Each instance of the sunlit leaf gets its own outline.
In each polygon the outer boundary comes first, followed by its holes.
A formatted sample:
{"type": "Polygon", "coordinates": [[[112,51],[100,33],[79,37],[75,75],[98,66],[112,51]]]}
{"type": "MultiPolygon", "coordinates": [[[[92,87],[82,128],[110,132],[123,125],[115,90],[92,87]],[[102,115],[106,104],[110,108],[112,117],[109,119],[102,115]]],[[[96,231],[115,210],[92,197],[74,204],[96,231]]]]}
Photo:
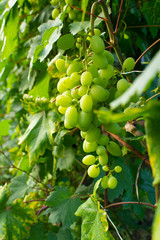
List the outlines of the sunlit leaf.
{"type": "Polygon", "coordinates": [[[160,232],[160,200],[159,200],[157,208],[155,214],[153,223],[152,228],[152,240],[159,240],[160,232]]]}

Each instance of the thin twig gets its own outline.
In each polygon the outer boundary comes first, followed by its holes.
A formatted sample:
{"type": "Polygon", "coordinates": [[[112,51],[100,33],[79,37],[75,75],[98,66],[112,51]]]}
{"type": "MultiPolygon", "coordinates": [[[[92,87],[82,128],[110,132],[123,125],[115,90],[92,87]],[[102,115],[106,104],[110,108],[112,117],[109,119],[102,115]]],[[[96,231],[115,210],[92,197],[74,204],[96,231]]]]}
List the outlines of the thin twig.
{"type": "Polygon", "coordinates": [[[158,93],[154,95],[146,100],[146,102],[150,101],[150,100],[159,95],[160,95],[160,93],[158,93]]]}
{"type": "Polygon", "coordinates": [[[138,202],[140,202],[139,195],[138,182],[140,174],[140,171],[144,162],[144,159],[139,166],[137,172],[135,184],[136,192],[138,202]]]}
{"type": "Polygon", "coordinates": [[[122,9],[123,0],[121,0],[120,9],[119,7],[119,12],[117,20],[116,27],[114,33],[115,35],[117,33],[119,22],[120,17],[122,9]]]}
{"type": "Polygon", "coordinates": [[[145,205],[153,208],[156,209],[156,206],[149,203],[142,202],[138,202],[132,201],[134,202],[127,201],[129,202],[120,202],[111,204],[106,207],[106,209],[111,208],[109,207],[114,207],[126,204],[132,204],[145,205]]]}
{"type": "Polygon", "coordinates": [[[144,25],[140,26],[129,26],[125,28],[143,28],[146,27],[144,28],[149,27],[160,27],[160,25],[144,25]]]}
{"type": "Polygon", "coordinates": [[[120,234],[117,228],[109,216],[107,212],[107,218],[110,222],[116,231],[117,234],[120,240],[124,240],[123,239],[120,234]]]}

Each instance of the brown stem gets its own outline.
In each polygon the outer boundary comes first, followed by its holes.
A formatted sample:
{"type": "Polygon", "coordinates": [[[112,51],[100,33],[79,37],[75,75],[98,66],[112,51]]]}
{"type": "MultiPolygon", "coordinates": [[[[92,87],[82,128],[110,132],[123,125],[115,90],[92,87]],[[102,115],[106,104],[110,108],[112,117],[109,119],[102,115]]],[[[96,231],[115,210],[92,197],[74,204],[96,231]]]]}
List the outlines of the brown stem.
{"type": "Polygon", "coordinates": [[[141,28],[154,27],[160,27],[160,25],[143,25],[139,26],[128,26],[125,28],[131,28],[129,29],[134,28],[141,28]]]}
{"type": "Polygon", "coordinates": [[[116,34],[118,29],[119,21],[122,9],[123,0],[121,0],[120,9],[119,7],[119,12],[117,20],[116,27],[114,33],[116,34]]]}
{"type": "Polygon", "coordinates": [[[144,162],[144,159],[139,166],[137,172],[136,180],[135,183],[136,193],[138,202],[140,202],[139,195],[138,183],[140,174],[140,171],[144,162]]]}
{"type": "Polygon", "coordinates": [[[108,208],[122,205],[127,204],[133,204],[144,205],[149,206],[155,209],[156,209],[156,206],[153,205],[149,203],[142,202],[138,202],[132,201],[134,202],[127,201],[129,202],[120,202],[111,204],[106,207],[107,210],[108,208]]]}

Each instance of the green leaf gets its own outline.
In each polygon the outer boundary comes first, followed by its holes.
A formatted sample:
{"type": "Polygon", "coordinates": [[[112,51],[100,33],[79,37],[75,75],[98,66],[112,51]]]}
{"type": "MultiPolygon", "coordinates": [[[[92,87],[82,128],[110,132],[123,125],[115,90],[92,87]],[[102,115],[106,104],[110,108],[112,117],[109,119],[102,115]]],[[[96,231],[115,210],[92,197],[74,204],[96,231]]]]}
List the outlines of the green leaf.
{"type": "Polygon", "coordinates": [[[73,165],[73,163],[75,160],[75,152],[73,148],[74,147],[68,147],[70,146],[64,148],[66,149],[64,150],[63,155],[62,157],[58,157],[57,160],[57,169],[59,169],[61,171],[65,169],[69,170],[73,165]]]}
{"type": "Polygon", "coordinates": [[[157,208],[155,214],[152,226],[152,240],[159,240],[160,232],[160,200],[159,200],[157,208]]]}
{"type": "Polygon", "coordinates": [[[69,229],[65,229],[61,228],[60,229],[57,235],[55,236],[57,236],[57,240],[73,240],[73,237],[70,230],[69,229]]]}
{"type": "Polygon", "coordinates": [[[0,123],[0,136],[5,136],[9,134],[10,120],[2,120],[0,123]]]}
{"type": "Polygon", "coordinates": [[[15,200],[19,198],[23,198],[25,194],[29,188],[27,184],[26,185],[27,177],[25,174],[21,174],[23,175],[17,176],[13,178],[12,179],[8,187],[9,187],[9,189],[11,193],[11,194],[7,203],[8,204],[10,204],[15,200]]]}
{"type": "Polygon", "coordinates": [[[62,50],[67,50],[71,48],[73,46],[75,42],[75,40],[72,34],[68,33],[70,34],[66,34],[62,36],[58,39],[57,44],[58,48],[62,50]]]}
{"type": "Polygon", "coordinates": [[[78,216],[82,218],[81,235],[81,240],[91,239],[102,240],[113,240],[114,238],[109,234],[107,233],[108,229],[108,225],[106,212],[105,211],[100,209],[100,203],[95,200],[95,199],[91,197],[79,207],[75,214],[78,216]]]}
{"type": "Polygon", "coordinates": [[[118,98],[110,103],[111,108],[113,109],[119,106],[120,105],[124,105],[130,101],[130,98],[136,94],[141,95],[143,91],[145,91],[154,79],[154,78],[160,71],[160,65],[158,64],[156,64],[160,62],[160,51],[158,51],[158,52],[148,66],[147,66],[142,74],[138,76],[129,89],[123,94],[118,98]]]}
{"type": "Polygon", "coordinates": [[[0,186],[0,212],[4,210],[6,203],[7,202],[9,197],[9,193],[8,189],[6,185],[2,186],[0,186]]]}
{"type": "Polygon", "coordinates": [[[78,33],[79,31],[88,29],[90,26],[90,22],[88,21],[84,21],[84,22],[80,24],[79,22],[74,22],[69,25],[70,29],[70,32],[74,35],[78,33]]]}
{"type": "Polygon", "coordinates": [[[49,221],[53,224],[57,223],[62,222],[63,227],[68,227],[74,222],[76,217],[75,216],[74,214],[77,209],[81,203],[80,199],[77,197],[72,197],[70,193],[69,188],[65,187],[55,187],[55,192],[54,190],[46,200],[46,205],[47,205],[52,208],[50,212],[52,212],[50,214],[49,221]]]}
{"type": "Polygon", "coordinates": [[[30,165],[38,160],[39,156],[43,155],[47,147],[49,149],[53,142],[52,134],[55,132],[55,120],[57,119],[57,115],[52,112],[47,113],[43,111],[42,112],[34,114],[30,119],[30,123],[27,129],[24,134],[24,135],[19,138],[19,144],[21,144],[25,145],[27,150],[29,154],[30,165]]]}
{"type": "Polygon", "coordinates": [[[29,240],[46,240],[45,231],[44,224],[41,222],[39,222],[35,224],[31,227],[29,240]]]}

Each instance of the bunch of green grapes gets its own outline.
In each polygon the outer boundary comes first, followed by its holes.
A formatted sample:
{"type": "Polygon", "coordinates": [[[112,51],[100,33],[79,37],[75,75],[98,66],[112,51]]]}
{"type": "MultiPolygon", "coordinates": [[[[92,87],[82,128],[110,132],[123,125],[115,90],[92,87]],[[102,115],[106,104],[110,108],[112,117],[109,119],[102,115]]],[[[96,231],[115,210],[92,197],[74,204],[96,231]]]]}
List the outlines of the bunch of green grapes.
{"type": "MultiPolygon", "coordinates": [[[[100,169],[109,174],[102,178],[101,184],[103,188],[108,188],[114,189],[117,185],[117,180],[112,174],[113,170],[109,170],[108,163],[108,154],[111,154],[116,157],[120,157],[122,153],[119,145],[114,141],[109,139],[109,137],[102,132],[102,125],[108,131],[117,134],[121,134],[121,127],[116,123],[106,123],[106,119],[99,117],[95,114],[95,110],[103,110],[108,111],[106,104],[110,94],[109,88],[110,88],[109,82],[115,77],[114,66],[113,68],[114,58],[113,54],[105,49],[105,45],[99,34],[90,37],[90,47],[92,51],[90,54],[92,59],[89,59],[87,64],[83,65],[82,61],[74,60],[69,63],[64,59],[57,59],[55,63],[59,73],[63,74],[63,77],[59,79],[57,86],[58,94],[55,103],[58,109],[59,113],[63,115],[64,123],[64,127],[67,129],[79,128],[81,136],[83,140],[83,149],[86,154],[82,160],[83,164],[88,165],[88,175],[92,178],[96,178],[100,173],[100,169]]],[[[117,83],[117,88],[119,92],[123,92],[131,85],[124,79],[120,79],[117,83]]],[[[116,172],[121,172],[121,166],[116,166],[114,170],[116,172]]]]}

